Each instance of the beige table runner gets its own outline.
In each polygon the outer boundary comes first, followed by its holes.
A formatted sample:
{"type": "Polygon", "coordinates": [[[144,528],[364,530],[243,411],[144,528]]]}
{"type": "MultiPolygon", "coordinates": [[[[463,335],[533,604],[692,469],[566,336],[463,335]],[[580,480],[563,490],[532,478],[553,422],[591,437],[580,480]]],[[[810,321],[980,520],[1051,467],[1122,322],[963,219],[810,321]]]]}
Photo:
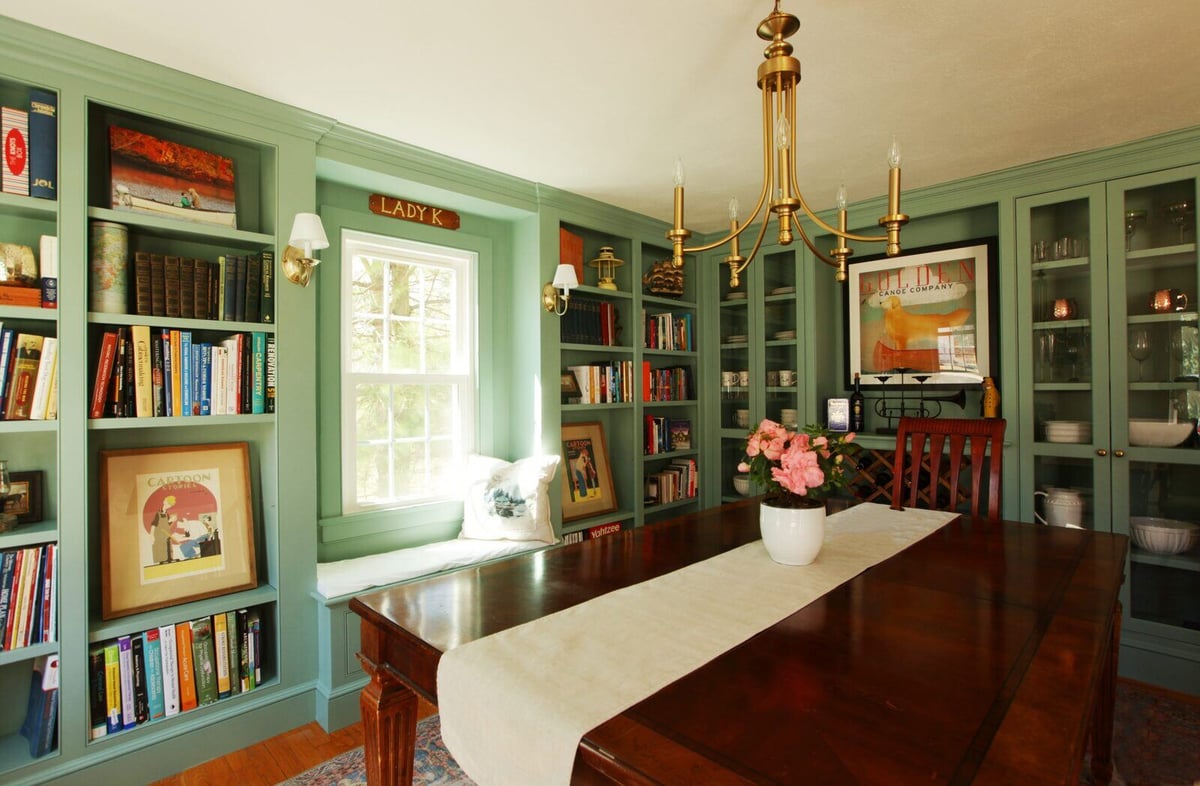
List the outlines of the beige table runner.
{"type": "Polygon", "coordinates": [[[459,766],[481,786],[558,786],[569,783],[577,747],[584,733],[786,617],[877,563],[885,560],[949,522],[956,514],[914,509],[898,512],[877,504],[862,504],[829,517],[822,552],[813,564],[796,568],[771,562],[760,540],[687,567],[450,650],[442,656],[437,674],[442,736],[459,766]]]}

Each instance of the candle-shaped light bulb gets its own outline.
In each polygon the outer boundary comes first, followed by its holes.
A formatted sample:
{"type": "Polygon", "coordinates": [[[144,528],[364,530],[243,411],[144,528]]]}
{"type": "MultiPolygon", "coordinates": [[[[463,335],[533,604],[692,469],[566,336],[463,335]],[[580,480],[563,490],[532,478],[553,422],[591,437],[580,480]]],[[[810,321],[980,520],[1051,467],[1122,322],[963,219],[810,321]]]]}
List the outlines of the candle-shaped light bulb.
{"type": "Polygon", "coordinates": [[[887,158],[889,167],[893,169],[899,168],[901,164],[901,147],[894,135],[888,151],[887,158]]]}
{"type": "Polygon", "coordinates": [[[739,204],[736,197],[731,197],[728,206],[730,220],[736,223],[738,219],[739,209],[739,204]]]}
{"type": "Polygon", "coordinates": [[[837,189],[835,199],[838,209],[844,211],[847,206],[847,195],[845,183],[841,183],[837,189]]]}
{"type": "Polygon", "coordinates": [[[790,130],[790,126],[785,116],[781,113],[776,117],[775,134],[775,144],[778,150],[782,150],[787,149],[789,144],[790,130]]]}
{"type": "Polygon", "coordinates": [[[676,187],[683,187],[685,184],[685,172],[684,165],[681,158],[677,158],[675,161],[673,173],[673,182],[676,187]]]}

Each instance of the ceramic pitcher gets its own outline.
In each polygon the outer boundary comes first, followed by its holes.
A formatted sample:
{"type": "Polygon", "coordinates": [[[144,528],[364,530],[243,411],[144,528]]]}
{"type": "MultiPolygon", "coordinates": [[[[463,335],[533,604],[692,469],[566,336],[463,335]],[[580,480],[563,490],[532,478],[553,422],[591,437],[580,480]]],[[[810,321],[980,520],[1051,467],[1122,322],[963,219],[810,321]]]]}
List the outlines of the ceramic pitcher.
{"type": "Polygon", "coordinates": [[[1039,523],[1070,528],[1082,528],[1084,503],[1080,492],[1074,489],[1049,487],[1044,491],[1035,491],[1035,498],[1039,496],[1044,497],[1043,504],[1044,518],[1035,512],[1035,518],[1039,523]]]}

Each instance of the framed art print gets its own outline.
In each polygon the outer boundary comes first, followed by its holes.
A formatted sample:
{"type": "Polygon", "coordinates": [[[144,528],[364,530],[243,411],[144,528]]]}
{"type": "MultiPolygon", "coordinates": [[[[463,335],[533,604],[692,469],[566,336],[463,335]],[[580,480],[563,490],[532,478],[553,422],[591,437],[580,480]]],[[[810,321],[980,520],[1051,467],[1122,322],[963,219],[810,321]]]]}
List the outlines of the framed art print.
{"type": "Polygon", "coordinates": [[[617,509],[612,475],[604,437],[602,424],[598,422],[564,423],[562,427],[563,465],[566,471],[562,487],[562,520],[567,521],[610,512],[617,509]]]}
{"type": "Polygon", "coordinates": [[[225,443],[100,451],[102,618],[108,619],[248,589],[257,586],[248,443],[225,443]]]}
{"type": "Polygon", "coordinates": [[[918,250],[895,257],[880,257],[850,263],[846,288],[846,384],[849,388],[856,373],[861,375],[861,386],[910,385],[918,380],[927,386],[979,385],[985,377],[997,375],[998,351],[995,323],[997,255],[996,237],[918,250]]]}

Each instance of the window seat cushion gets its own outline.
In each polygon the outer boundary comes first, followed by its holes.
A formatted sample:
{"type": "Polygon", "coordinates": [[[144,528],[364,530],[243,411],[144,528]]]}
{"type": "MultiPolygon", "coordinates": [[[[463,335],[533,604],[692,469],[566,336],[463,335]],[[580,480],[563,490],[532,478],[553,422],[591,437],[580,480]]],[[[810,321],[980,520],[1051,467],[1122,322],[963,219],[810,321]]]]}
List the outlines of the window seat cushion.
{"type": "Polygon", "coordinates": [[[365,589],[404,581],[452,569],[546,547],[547,543],[539,541],[480,540],[460,538],[414,547],[317,565],[317,592],[327,599],[359,592],[365,589]]]}

